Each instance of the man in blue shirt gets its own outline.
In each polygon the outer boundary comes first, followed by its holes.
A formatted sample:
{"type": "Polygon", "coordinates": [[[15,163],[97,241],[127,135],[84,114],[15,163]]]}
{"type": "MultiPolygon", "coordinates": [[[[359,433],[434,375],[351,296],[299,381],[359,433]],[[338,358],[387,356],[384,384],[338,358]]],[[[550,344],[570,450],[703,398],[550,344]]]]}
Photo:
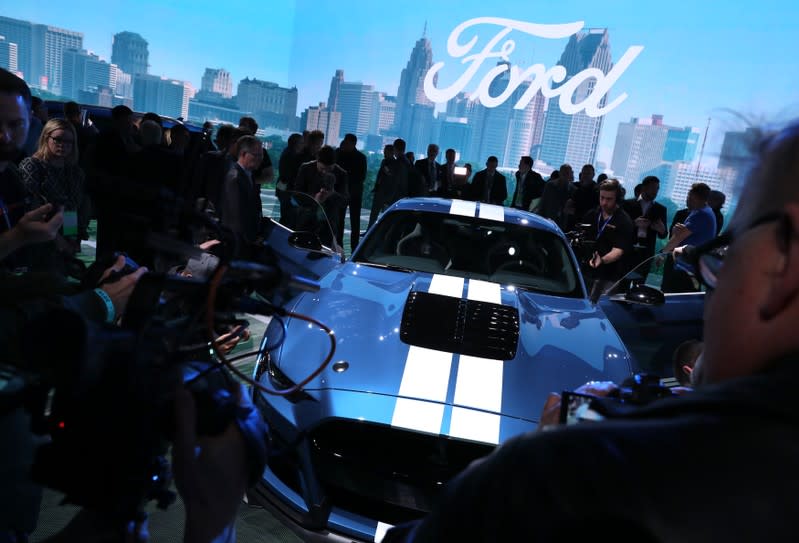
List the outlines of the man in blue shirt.
{"type": "MultiPolygon", "coordinates": [[[[687,205],[690,212],[684,224],[676,224],[673,229],[671,237],[662,252],[669,253],[677,247],[685,245],[699,246],[713,239],[716,235],[716,220],[712,209],[708,206],[707,201],[711,191],[710,187],[704,183],[694,183],[689,191],[687,199],[687,205]]],[[[689,292],[696,291],[697,287],[691,277],[694,271],[689,265],[679,262],[672,269],[667,265],[664,275],[662,288],[664,292],[689,292]]]]}

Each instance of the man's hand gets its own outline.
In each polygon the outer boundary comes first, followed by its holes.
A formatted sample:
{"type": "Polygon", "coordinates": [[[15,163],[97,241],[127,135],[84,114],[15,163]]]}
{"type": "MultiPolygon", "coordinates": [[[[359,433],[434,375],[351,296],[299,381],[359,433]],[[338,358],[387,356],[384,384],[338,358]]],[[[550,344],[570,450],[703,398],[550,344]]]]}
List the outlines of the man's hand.
{"type": "MultiPolygon", "coordinates": [[[[556,426],[560,424],[561,398],[560,394],[554,393],[550,393],[544,405],[539,421],[537,429],[539,431],[556,426]]],[[[608,381],[591,381],[581,386],[574,390],[575,393],[600,397],[606,397],[620,388],[615,383],[608,381]]]]}
{"type": "Polygon", "coordinates": [[[326,201],[328,197],[332,194],[332,191],[330,191],[325,188],[321,188],[314,196],[314,199],[320,204],[326,201]]]}
{"type": "Polygon", "coordinates": [[[213,240],[209,240],[202,243],[198,246],[201,250],[205,251],[209,250],[215,246],[220,244],[221,242],[220,240],[212,239],[213,240]]]}
{"type": "Polygon", "coordinates": [[[651,228],[661,235],[664,235],[666,231],[666,227],[662,220],[660,219],[659,219],[653,223],[650,224],[651,228]]]}
{"type": "Polygon", "coordinates": [[[678,234],[682,234],[686,232],[689,232],[685,224],[681,223],[676,223],[678,224],[675,224],[672,230],[672,237],[676,237],[678,234]]]}
{"type": "MultiPolygon", "coordinates": [[[[116,315],[121,316],[124,312],[125,308],[136,285],[141,276],[148,272],[147,267],[140,267],[134,272],[124,276],[112,283],[103,284],[100,288],[107,293],[113,302],[116,315]]],[[[124,268],[126,261],[124,256],[120,255],[112,266],[104,271],[99,282],[100,284],[114,272],[120,271],[124,268]]]]}
{"type": "MultiPolygon", "coordinates": [[[[223,433],[216,436],[198,437],[196,404],[190,392],[181,388],[176,395],[176,433],[172,452],[176,485],[184,503],[186,514],[184,542],[192,542],[233,541],[234,518],[247,487],[249,466],[244,439],[236,425],[232,422],[223,433]]],[[[241,387],[239,393],[239,404],[249,405],[249,397],[241,387]]]]}
{"type": "Polygon", "coordinates": [[[597,251],[593,255],[589,262],[589,265],[593,268],[597,268],[603,264],[602,258],[597,251]]]}
{"type": "Polygon", "coordinates": [[[640,217],[634,220],[635,224],[638,228],[648,229],[651,223],[651,221],[650,220],[644,217],[640,217]]]}
{"type": "Polygon", "coordinates": [[[53,211],[53,204],[46,204],[26,213],[18,222],[13,230],[20,238],[22,242],[21,246],[33,243],[39,243],[54,240],[63,222],[63,210],[59,210],[47,221],[47,216],[53,211]]]}
{"type": "Polygon", "coordinates": [[[222,353],[226,355],[235,348],[240,341],[246,341],[250,336],[249,330],[244,325],[236,327],[229,332],[221,335],[215,340],[217,347],[222,353]]]}
{"type": "Polygon", "coordinates": [[[39,243],[54,240],[63,222],[63,212],[59,210],[48,221],[47,216],[53,209],[52,204],[46,204],[25,214],[11,230],[0,235],[0,260],[17,250],[29,244],[39,243]]]}

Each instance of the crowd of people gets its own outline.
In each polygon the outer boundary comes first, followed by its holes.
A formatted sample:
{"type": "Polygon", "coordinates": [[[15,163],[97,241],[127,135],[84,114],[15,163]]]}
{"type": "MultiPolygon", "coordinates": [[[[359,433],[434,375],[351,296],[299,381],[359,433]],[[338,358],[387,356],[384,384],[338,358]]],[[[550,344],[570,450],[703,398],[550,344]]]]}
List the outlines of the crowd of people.
{"type": "MultiPolygon", "coordinates": [[[[562,428],[555,420],[561,398],[554,393],[542,411],[538,432],[519,436],[468,468],[447,485],[430,515],[419,521],[390,531],[385,541],[494,541],[590,537],[605,533],[630,541],[720,541],[793,540],[795,512],[793,468],[797,410],[792,391],[798,346],[794,330],[799,314],[799,189],[799,124],[765,137],[733,220],[722,235],[718,211],[724,202],[703,183],[692,186],[685,209],[666,231],[667,215],[656,199],[659,181],[646,177],[634,199],[625,199],[621,185],[614,179],[593,179],[593,168],[584,165],[575,184],[571,167],[563,164],[546,182],[532,170],[532,158],[521,157],[511,204],[546,216],[566,229],[586,223],[596,245],[588,263],[601,280],[621,272],[625,258],[647,259],[659,239],[668,238],[666,253],[692,246],[668,281],[700,283],[712,293],[706,303],[703,344],[689,344],[674,357],[675,373],[696,387],[693,392],[610,414],[604,422],[562,428]]],[[[22,80],[0,69],[0,341],[6,362],[21,362],[20,329],[33,314],[68,307],[89,321],[115,323],[147,267],[84,291],[66,291],[58,278],[85,235],[89,217],[98,217],[98,252],[125,250],[150,266],[164,265],[142,240],[126,235],[142,223],[157,230],[162,200],[198,202],[229,228],[236,255],[246,255],[260,221],[259,186],[273,175],[251,120],[218,131],[213,147],[207,137],[194,146],[182,126],[165,129],[157,116],[144,116],[136,129],[131,110],[115,107],[110,130],[99,134],[76,122],[75,106],[66,107],[64,120],[47,119],[22,80]]],[[[186,505],[186,541],[232,541],[234,514],[247,484],[242,439],[234,427],[216,440],[197,440],[195,407],[183,391],[177,397],[175,456],[178,487],[186,505]]],[[[359,218],[365,167],[352,136],[336,151],[313,133],[293,136],[279,166],[278,197],[287,222],[298,205],[292,191],[303,192],[324,207],[339,237],[347,214],[359,218]]],[[[375,189],[378,213],[400,197],[429,194],[501,204],[508,198],[507,186],[492,157],[470,183],[447,150],[445,164],[436,165],[438,148],[431,144],[427,157],[411,166],[401,139],[387,149],[375,189]]],[[[24,428],[30,422],[21,411],[0,417],[0,542],[22,542],[35,527],[40,492],[29,481],[32,442],[24,428]]],[[[591,383],[582,390],[603,396],[615,385],[591,383]]],[[[105,279],[126,266],[121,256],[102,274],[105,279]]]]}

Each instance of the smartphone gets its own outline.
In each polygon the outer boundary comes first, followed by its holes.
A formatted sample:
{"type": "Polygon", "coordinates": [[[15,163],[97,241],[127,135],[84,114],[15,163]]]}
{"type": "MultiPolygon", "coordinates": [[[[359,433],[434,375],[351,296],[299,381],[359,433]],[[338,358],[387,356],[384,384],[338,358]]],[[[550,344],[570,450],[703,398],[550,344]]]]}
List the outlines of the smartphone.
{"type": "Polygon", "coordinates": [[[453,175],[458,176],[465,176],[469,173],[466,167],[461,167],[457,166],[453,168],[453,175]]]}
{"type": "Polygon", "coordinates": [[[78,234],[78,220],[76,211],[66,211],[66,209],[63,213],[63,221],[62,228],[63,236],[68,237],[77,238],[78,234]]]}
{"type": "Polygon", "coordinates": [[[570,391],[563,391],[561,394],[561,400],[560,423],[569,425],[587,421],[598,421],[604,419],[604,416],[599,413],[593,408],[594,402],[598,398],[594,396],[577,393],[570,391]]]}

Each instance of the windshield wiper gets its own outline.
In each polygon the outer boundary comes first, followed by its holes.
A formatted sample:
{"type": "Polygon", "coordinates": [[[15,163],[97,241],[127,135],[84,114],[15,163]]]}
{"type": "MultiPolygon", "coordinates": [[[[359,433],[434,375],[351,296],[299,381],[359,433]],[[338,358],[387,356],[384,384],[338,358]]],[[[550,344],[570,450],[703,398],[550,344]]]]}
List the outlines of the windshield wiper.
{"type": "Polygon", "coordinates": [[[360,264],[368,266],[382,269],[386,269],[394,271],[399,271],[408,273],[412,273],[416,271],[412,269],[396,265],[388,264],[378,263],[367,261],[356,261],[356,264],[360,264]]]}

